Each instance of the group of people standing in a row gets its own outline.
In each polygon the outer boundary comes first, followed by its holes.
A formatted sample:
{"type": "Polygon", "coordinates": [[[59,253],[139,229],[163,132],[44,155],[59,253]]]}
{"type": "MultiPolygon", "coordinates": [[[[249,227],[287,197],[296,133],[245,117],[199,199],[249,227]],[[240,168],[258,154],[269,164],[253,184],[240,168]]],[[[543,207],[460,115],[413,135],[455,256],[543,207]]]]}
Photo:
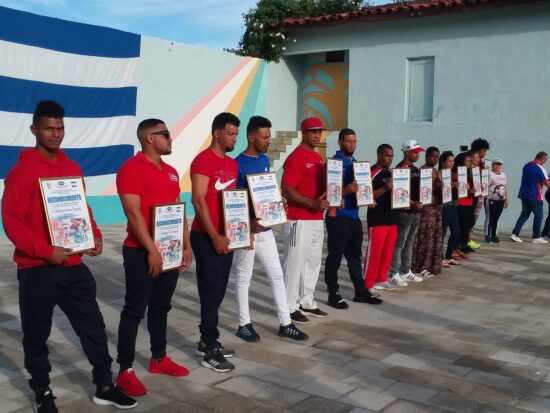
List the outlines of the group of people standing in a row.
{"type": "MultiPolygon", "coordinates": [[[[151,235],[152,208],[157,205],[178,202],[180,197],[179,174],[161,158],[171,153],[172,135],[162,120],[144,119],[136,130],[142,150],[125,162],[117,173],[117,189],[128,223],[124,248],[125,300],[118,328],[117,362],[120,370],[113,382],[104,321],[96,300],[96,282],[80,255],[64,248],[52,246],[38,179],[82,176],[82,169],[60,149],[65,133],[63,107],[54,101],[42,101],[37,104],[30,130],[36,138],[36,148],[22,150],[19,159],[6,178],[1,213],[6,234],[15,246],[25,366],[31,377],[29,383],[36,396],[35,409],[42,413],[58,412],[50,385],[47,341],[52,325],[53,309],[57,304],[69,319],[93,368],[93,382],[98,386],[92,402],[128,410],[138,404],[133,398],[148,393],[133,368],[139,324],[146,314],[151,346],[149,373],[185,377],[190,371],[167,356],[167,316],[180,272],[188,269],[195,256],[198,295],[200,300],[200,338],[195,353],[202,358],[201,365],[221,373],[235,368],[227,359],[236,353],[219,343],[218,317],[232,268],[234,273],[238,318],[237,336],[250,343],[261,340],[250,319],[249,290],[256,255],[264,267],[270,282],[278,318],[278,336],[295,340],[308,340],[308,336],[294,324],[309,324],[311,317],[327,317],[313,298],[320,271],[325,227],[328,234],[325,280],[328,292],[328,305],[338,309],[349,308],[339,292],[338,270],[345,256],[355,292],[353,302],[380,304],[379,290],[392,290],[437,274],[443,266],[458,265],[476,245],[468,238],[476,218],[476,198],[471,187],[466,198],[453,197],[453,202],[441,205],[441,180],[436,166],[454,170],[453,188],[456,192],[456,166],[480,165],[489,144],[483,139],[474,140],[471,150],[456,155],[428,147],[424,168],[432,168],[433,202],[425,206],[419,203],[419,169],[413,165],[424,150],[412,139],[402,144],[403,159],[395,167],[411,169],[411,204],[405,211],[391,208],[393,148],[387,144],[379,145],[371,174],[375,202],[367,211],[368,245],[361,264],[363,231],[356,200],[358,186],[353,177],[353,155],[358,141],[354,130],[342,129],[337,140],[340,148],[333,157],[343,160],[343,206],[324,214],[330,204],[325,198],[326,172],[323,158],[315,151],[324,128],[320,119],[308,118],[301,122],[302,142],[285,161],[281,184],[288,220],[283,227],[283,259],[281,263],[273,231],[262,226],[256,217],[251,216],[252,247],[232,252],[225,234],[220,194],[224,189],[247,188],[246,175],[269,172],[270,164],[266,154],[271,140],[271,122],[262,116],[253,116],[246,127],[247,149],[234,159],[227,155],[236,145],[240,121],[234,114],[222,112],[213,119],[211,145],[194,158],[190,170],[195,217],[189,233],[185,224],[182,264],[178,269],[162,272],[163,262],[151,235]],[[442,243],[447,227],[451,232],[444,256],[442,243]]],[[[497,221],[507,202],[506,178],[501,169],[503,160],[494,158],[488,196],[484,201],[487,215],[486,242],[498,242],[497,221]]],[[[85,254],[93,257],[102,253],[102,235],[89,211],[96,247],[85,254]]],[[[515,237],[531,211],[542,212],[541,206],[526,199],[515,237]]],[[[550,182],[533,167],[531,175],[541,182],[548,187],[550,182]]],[[[533,165],[541,169],[547,156],[535,159],[533,165]]]]}

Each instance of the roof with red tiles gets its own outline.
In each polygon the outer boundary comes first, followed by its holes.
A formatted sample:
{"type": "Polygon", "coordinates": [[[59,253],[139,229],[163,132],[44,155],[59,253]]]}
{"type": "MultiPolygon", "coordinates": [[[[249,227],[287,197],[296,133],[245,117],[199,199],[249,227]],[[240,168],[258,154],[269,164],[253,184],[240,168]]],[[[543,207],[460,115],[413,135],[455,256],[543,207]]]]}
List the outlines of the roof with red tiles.
{"type": "Polygon", "coordinates": [[[423,0],[421,1],[414,1],[407,3],[391,3],[383,5],[366,7],[357,11],[312,17],[296,18],[290,18],[282,20],[281,25],[285,30],[294,30],[337,25],[359,22],[376,21],[419,17],[449,13],[472,12],[516,5],[522,5],[536,3],[548,3],[550,0],[423,0]]]}

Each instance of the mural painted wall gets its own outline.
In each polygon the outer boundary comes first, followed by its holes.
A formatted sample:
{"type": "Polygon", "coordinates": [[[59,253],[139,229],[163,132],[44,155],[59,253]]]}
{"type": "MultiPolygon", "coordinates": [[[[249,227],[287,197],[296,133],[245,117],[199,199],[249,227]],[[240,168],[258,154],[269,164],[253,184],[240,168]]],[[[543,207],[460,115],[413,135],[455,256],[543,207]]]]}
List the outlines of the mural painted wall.
{"type": "MultiPolygon", "coordinates": [[[[261,60],[105,28],[40,16],[0,7],[0,53],[3,57],[0,67],[0,119],[3,125],[10,125],[9,134],[0,135],[0,194],[3,189],[3,179],[16,160],[21,147],[33,147],[36,141],[29,130],[36,101],[54,98],[66,108],[66,134],[62,147],[82,165],[86,179],[88,197],[98,223],[114,223],[126,221],[116,192],[115,175],[121,164],[140,149],[135,133],[138,122],[146,118],[159,118],[165,121],[173,136],[173,153],[165,159],[177,169],[181,177],[180,185],[183,200],[190,200],[189,166],[195,155],[209,145],[211,120],[219,112],[228,111],[240,116],[242,123],[234,157],[246,147],[245,127],[251,115],[257,114],[271,117],[275,128],[282,130],[296,130],[297,85],[285,64],[275,65],[261,60]]],[[[195,213],[189,204],[189,214],[195,213]]]]}
{"type": "Polygon", "coordinates": [[[316,116],[323,120],[324,125],[330,130],[339,130],[347,126],[348,103],[349,71],[348,53],[345,54],[345,60],[341,62],[327,63],[325,53],[317,53],[303,56],[303,68],[301,84],[301,94],[300,98],[301,110],[301,119],[312,116],[316,116]]]}

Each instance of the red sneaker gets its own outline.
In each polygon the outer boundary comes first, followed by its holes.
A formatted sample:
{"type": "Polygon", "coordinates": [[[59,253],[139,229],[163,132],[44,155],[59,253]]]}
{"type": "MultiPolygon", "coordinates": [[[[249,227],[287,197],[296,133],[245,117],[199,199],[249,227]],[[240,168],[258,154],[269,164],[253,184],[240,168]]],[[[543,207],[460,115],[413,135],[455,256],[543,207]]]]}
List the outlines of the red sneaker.
{"type": "Polygon", "coordinates": [[[116,385],[126,394],[130,396],[139,396],[144,395],[148,392],[146,388],[137,377],[134,370],[131,368],[122,372],[117,376],[116,381],[116,385]]]}
{"type": "Polygon", "coordinates": [[[183,366],[179,365],[172,361],[169,357],[165,355],[162,360],[158,361],[153,358],[150,359],[149,370],[150,373],[159,374],[164,374],[172,376],[186,376],[189,374],[189,370],[183,366]]]}

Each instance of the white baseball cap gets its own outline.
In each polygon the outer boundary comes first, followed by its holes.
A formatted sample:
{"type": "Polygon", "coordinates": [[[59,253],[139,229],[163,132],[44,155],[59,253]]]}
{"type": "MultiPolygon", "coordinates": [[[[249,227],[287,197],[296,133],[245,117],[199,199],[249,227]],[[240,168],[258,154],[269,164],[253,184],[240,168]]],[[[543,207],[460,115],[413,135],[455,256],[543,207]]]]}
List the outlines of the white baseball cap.
{"type": "Polygon", "coordinates": [[[411,139],[405,141],[402,146],[402,150],[403,152],[408,151],[421,152],[425,150],[420,146],[416,140],[411,139]]]}

